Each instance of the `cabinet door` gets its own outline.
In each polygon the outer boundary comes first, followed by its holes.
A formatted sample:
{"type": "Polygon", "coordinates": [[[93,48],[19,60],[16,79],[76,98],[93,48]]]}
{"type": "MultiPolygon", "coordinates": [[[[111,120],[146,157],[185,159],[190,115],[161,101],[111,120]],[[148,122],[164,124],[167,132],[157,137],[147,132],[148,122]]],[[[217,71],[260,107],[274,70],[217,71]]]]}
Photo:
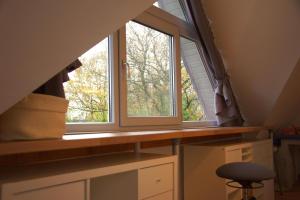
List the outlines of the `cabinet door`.
{"type": "Polygon", "coordinates": [[[69,183],[60,185],[50,186],[45,188],[41,188],[34,190],[17,193],[13,195],[12,200],[46,200],[63,199],[82,200],[86,200],[86,191],[85,182],[83,181],[78,181],[80,182],[69,183]]]}

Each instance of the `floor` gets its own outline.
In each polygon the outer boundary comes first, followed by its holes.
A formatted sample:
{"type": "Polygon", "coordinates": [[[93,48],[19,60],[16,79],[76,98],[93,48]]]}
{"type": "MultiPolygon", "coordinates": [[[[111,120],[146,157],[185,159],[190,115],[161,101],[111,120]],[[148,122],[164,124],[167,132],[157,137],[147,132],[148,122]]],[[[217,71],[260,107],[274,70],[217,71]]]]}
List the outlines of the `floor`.
{"type": "Polygon", "coordinates": [[[275,196],[275,200],[300,200],[300,182],[298,182],[291,191],[287,192],[283,192],[282,196],[278,191],[275,196]]]}

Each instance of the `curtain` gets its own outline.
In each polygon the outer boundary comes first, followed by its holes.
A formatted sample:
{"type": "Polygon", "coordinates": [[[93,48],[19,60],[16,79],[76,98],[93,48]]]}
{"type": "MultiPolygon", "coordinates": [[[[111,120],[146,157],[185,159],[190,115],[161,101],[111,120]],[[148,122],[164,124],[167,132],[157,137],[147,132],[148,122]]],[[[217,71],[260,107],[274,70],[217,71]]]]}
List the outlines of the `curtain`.
{"type": "Polygon", "coordinates": [[[215,101],[215,110],[217,121],[219,126],[238,126],[242,125],[244,120],[241,115],[236,101],[230,84],[229,78],[225,70],[224,64],[221,56],[218,50],[215,45],[214,40],[213,34],[210,28],[208,20],[206,16],[202,5],[201,0],[186,0],[186,5],[189,12],[188,17],[190,22],[194,24],[196,31],[200,39],[200,43],[198,45],[199,50],[203,53],[206,60],[209,73],[212,78],[214,83],[215,101]]]}
{"type": "Polygon", "coordinates": [[[74,61],[64,69],[49,80],[33,92],[33,93],[49,95],[65,98],[65,94],[63,86],[63,83],[69,80],[68,73],[76,69],[82,65],[80,61],[78,59],[74,61]]]}

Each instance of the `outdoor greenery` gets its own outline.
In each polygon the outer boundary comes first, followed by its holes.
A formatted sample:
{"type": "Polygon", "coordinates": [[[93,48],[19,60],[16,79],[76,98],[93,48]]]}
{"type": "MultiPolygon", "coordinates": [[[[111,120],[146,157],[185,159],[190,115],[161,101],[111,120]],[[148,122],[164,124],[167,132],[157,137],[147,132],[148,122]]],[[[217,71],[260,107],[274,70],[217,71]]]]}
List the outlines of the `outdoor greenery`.
{"type": "Polygon", "coordinates": [[[170,58],[172,57],[171,51],[172,37],[160,32],[134,22],[129,22],[126,26],[126,42],[127,64],[127,88],[128,116],[173,116],[173,83],[172,79],[173,75],[173,65],[170,58]]]}
{"type": "Polygon", "coordinates": [[[66,122],[109,122],[109,88],[108,65],[108,40],[106,39],[78,59],[80,59],[82,66],[69,74],[70,80],[64,84],[65,94],[66,92],[66,97],[69,101],[69,107],[66,122]]]}
{"type": "Polygon", "coordinates": [[[183,121],[199,121],[204,119],[205,115],[204,116],[204,111],[201,104],[199,102],[197,94],[194,89],[192,83],[192,82],[186,69],[182,61],[181,64],[181,77],[182,97],[182,105],[183,121]]]}
{"type": "MultiPolygon", "coordinates": [[[[134,22],[130,22],[126,26],[127,79],[127,108],[129,116],[173,116],[173,98],[174,94],[173,89],[173,63],[171,58],[172,54],[172,37],[168,35],[147,27],[141,25],[134,22]]],[[[90,52],[80,57],[80,59],[83,65],[69,75],[71,80],[64,84],[66,96],[70,103],[67,118],[68,122],[109,122],[109,90],[108,55],[108,40],[106,39],[100,43],[90,52]]],[[[199,103],[196,93],[193,88],[192,83],[186,70],[182,63],[181,69],[182,77],[182,97],[183,121],[193,121],[203,119],[204,115],[203,109],[199,103]]]]}

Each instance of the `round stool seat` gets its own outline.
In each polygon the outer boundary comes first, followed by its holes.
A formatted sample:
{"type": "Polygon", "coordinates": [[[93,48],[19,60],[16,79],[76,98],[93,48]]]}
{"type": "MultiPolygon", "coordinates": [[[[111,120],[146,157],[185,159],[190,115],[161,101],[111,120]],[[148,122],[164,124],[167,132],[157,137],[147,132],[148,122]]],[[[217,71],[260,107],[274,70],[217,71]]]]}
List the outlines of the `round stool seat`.
{"type": "Polygon", "coordinates": [[[242,162],[232,162],[234,163],[230,163],[223,165],[216,170],[216,174],[220,177],[232,180],[241,183],[262,182],[260,181],[271,179],[275,177],[274,172],[260,165],[252,163],[242,162]]]}

